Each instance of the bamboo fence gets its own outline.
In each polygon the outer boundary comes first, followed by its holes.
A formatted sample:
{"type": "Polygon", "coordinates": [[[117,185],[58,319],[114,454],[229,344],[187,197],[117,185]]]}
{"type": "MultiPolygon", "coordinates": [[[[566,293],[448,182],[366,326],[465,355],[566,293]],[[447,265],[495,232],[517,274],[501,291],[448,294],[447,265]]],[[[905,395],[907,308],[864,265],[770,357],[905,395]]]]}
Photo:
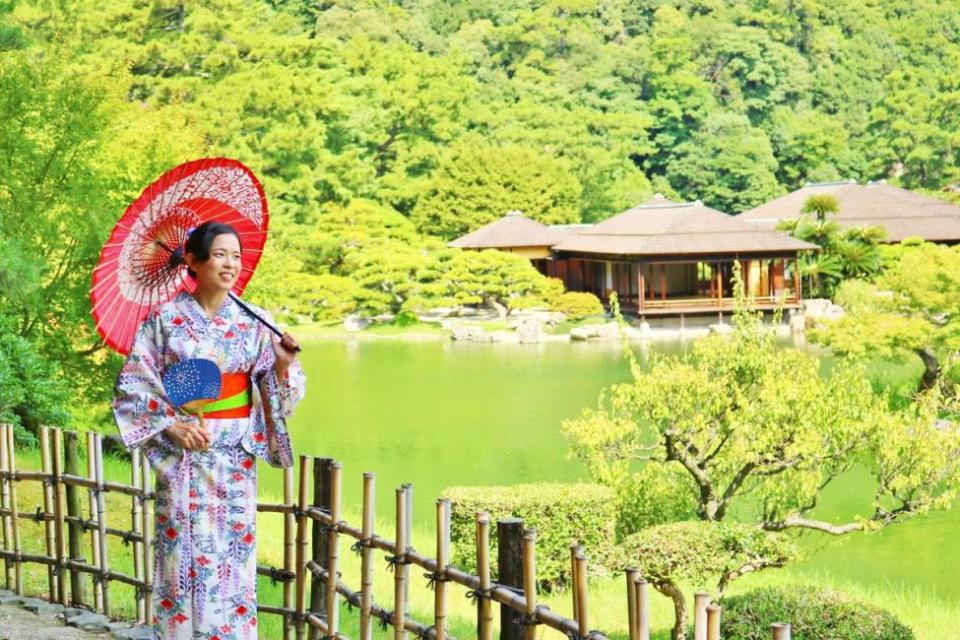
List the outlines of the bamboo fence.
{"type": "MultiPolygon", "coordinates": [[[[256,511],[281,514],[284,522],[283,567],[258,565],[257,573],[282,583],[282,604],[258,603],[258,613],[282,616],[284,640],[346,639],[339,619],[340,599],[359,610],[358,639],[371,640],[375,624],[392,628],[394,640],[406,640],[410,637],[448,640],[448,582],[463,588],[476,605],[478,639],[492,640],[495,629],[493,607],[500,605],[500,640],[535,640],[544,626],[574,639],[607,640],[605,633],[591,629],[587,585],[587,555],[576,541],[570,545],[572,620],[537,603],[536,530],[524,529],[519,519],[498,521],[500,582],[493,581],[490,559],[490,515],[476,513],[475,538],[478,576],[449,564],[451,505],[445,498],[436,502],[436,558],[428,557],[412,547],[412,485],[396,489],[395,536],[391,541],[375,533],[375,474],[363,473],[362,522],[358,527],[342,519],[342,467],[334,460],[300,455],[296,479],[294,469],[284,469],[284,503],[258,503],[256,511]],[[434,616],[431,622],[414,620],[409,613],[410,567],[422,568],[434,593],[434,616]],[[374,602],[374,553],[383,552],[395,576],[392,608],[374,602]],[[340,580],[340,543],[346,539],[361,557],[360,586],[357,591],[340,580]]],[[[17,469],[12,425],[0,424],[0,524],[5,587],[23,596],[23,566],[28,563],[46,565],[49,601],[86,608],[111,616],[110,584],[117,582],[134,587],[138,624],[153,619],[153,488],[149,465],[141,449],[132,450],[130,483],[107,482],[104,476],[102,435],[86,433],[87,467],[80,474],[79,434],[45,426],[40,429],[42,471],[17,469]],[[129,530],[108,526],[105,499],[107,492],[131,497],[129,530]],[[110,569],[107,542],[110,535],[132,544],[133,576],[110,569]],[[46,554],[28,554],[23,551],[19,524],[22,519],[43,523],[46,554]],[[19,511],[17,497],[18,482],[41,482],[43,503],[35,512],[19,511]],[[81,491],[87,490],[89,518],[82,518],[81,491]],[[89,549],[90,563],[83,553],[84,545],[89,549]]],[[[626,570],[626,611],[630,640],[650,640],[648,584],[636,569],[626,570]]],[[[719,640],[721,608],[704,593],[697,593],[694,608],[694,640],[719,640]]],[[[790,624],[776,623],[770,628],[773,640],[790,640],[790,624]]]]}

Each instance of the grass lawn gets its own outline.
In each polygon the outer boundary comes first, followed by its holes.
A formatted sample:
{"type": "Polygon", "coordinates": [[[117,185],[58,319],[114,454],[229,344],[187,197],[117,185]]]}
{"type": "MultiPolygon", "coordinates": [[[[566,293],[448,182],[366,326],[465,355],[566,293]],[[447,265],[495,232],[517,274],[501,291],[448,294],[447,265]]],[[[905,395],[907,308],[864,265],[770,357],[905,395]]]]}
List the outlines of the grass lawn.
{"type": "MultiPolygon", "coordinates": [[[[846,592],[889,610],[914,629],[920,640],[945,640],[955,637],[954,630],[960,615],[960,604],[936,600],[919,593],[884,584],[876,584],[869,587],[838,581],[827,575],[816,576],[816,584],[846,592]]],[[[621,576],[592,576],[590,586],[590,628],[602,629],[612,638],[626,638],[625,579],[621,576]]],[[[261,563],[282,566],[283,521],[281,514],[258,514],[259,559],[261,563]]],[[[449,632],[456,638],[475,637],[476,611],[460,586],[450,585],[448,589],[449,632]]],[[[432,624],[433,597],[419,568],[411,566],[410,610],[412,617],[427,625],[432,624]]],[[[731,594],[762,585],[808,583],[812,580],[786,570],[749,576],[734,584],[731,594]]],[[[655,639],[667,640],[674,613],[670,601],[654,592],[651,598],[651,621],[655,639]]],[[[110,588],[111,612],[114,617],[132,619],[135,615],[134,590],[120,583],[113,583],[110,588]]],[[[393,578],[381,553],[376,552],[375,601],[392,610],[393,578]]],[[[351,539],[342,539],[340,549],[342,580],[358,589],[360,581],[360,559],[350,549],[351,539]]],[[[111,570],[133,575],[132,546],[124,546],[120,539],[111,536],[108,556],[111,570]]],[[[121,529],[129,528],[131,498],[108,494],[109,525],[121,529]]],[[[25,553],[44,553],[43,524],[20,520],[21,538],[25,553]]],[[[33,513],[42,503],[40,482],[18,482],[18,505],[21,513],[33,513]]],[[[45,596],[47,589],[47,569],[39,565],[25,565],[24,570],[25,589],[28,594],[45,596]]],[[[540,601],[569,618],[572,610],[571,593],[563,592],[542,595],[540,601]]],[[[282,586],[260,577],[259,598],[262,603],[282,604],[282,586]]],[[[129,482],[129,465],[124,461],[106,456],[105,469],[108,479],[129,482]]],[[[419,526],[414,528],[413,545],[432,556],[435,545],[432,528],[419,526]]],[[[342,605],[340,630],[348,636],[356,636],[359,626],[358,613],[342,605]]],[[[278,616],[264,615],[259,620],[262,638],[281,638],[281,625],[278,616]]],[[[18,451],[17,460],[19,469],[40,469],[38,451],[18,451]]],[[[347,505],[344,518],[353,523],[359,523],[359,505],[347,505]]],[[[378,521],[377,533],[392,538],[392,523],[378,521]]],[[[561,639],[563,634],[544,628],[538,637],[561,639]]],[[[281,502],[281,496],[267,494],[259,496],[260,502],[281,502]]],[[[376,638],[390,638],[393,634],[376,626],[376,638]]],[[[691,605],[696,585],[690,585],[687,591],[691,605]]],[[[85,537],[84,553],[89,556],[89,537],[85,537]]],[[[81,494],[86,518],[86,494],[81,494]]]]}

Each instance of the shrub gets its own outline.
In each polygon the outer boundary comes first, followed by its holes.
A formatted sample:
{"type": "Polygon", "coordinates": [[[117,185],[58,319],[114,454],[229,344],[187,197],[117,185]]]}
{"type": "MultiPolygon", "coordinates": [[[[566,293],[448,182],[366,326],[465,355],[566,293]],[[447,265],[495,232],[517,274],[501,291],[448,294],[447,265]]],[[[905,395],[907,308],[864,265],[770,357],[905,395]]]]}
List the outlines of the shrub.
{"type": "Polygon", "coordinates": [[[748,564],[758,569],[771,566],[781,566],[796,556],[796,549],[785,535],[767,532],[749,524],[705,521],[685,521],[653,526],[625,538],[618,547],[613,568],[620,569],[636,566],[651,583],[688,582],[705,587],[711,581],[723,578],[728,573],[748,564]]]}
{"type": "Polygon", "coordinates": [[[892,614],[880,608],[840,593],[812,586],[768,587],[725,598],[723,602],[722,637],[749,640],[769,638],[771,623],[790,622],[794,637],[810,640],[833,640],[839,638],[846,640],[913,640],[914,633],[892,614]]]}
{"type": "MultiPolygon", "coordinates": [[[[570,542],[576,539],[583,545],[593,564],[603,565],[614,544],[616,512],[614,494],[611,489],[596,484],[557,484],[544,483],[499,487],[450,487],[443,494],[453,502],[451,531],[454,563],[470,571],[476,571],[475,542],[475,517],[477,512],[487,511],[494,526],[498,519],[513,517],[523,519],[525,527],[537,529],[537,568],[539,585],[548,590],[568,583],[570,562],[570,542]]],[[[491,530],[491,558],[492,570],[496,576],[497,542],[495,526],[491,530]]]]}
{"type": "Polygon", "coordinates": [[[597,315],[603,313],[603,307],[598,297],[591,293],[585,292],[572,292],[568,291],[557,297],[553,302],[551,306],[551,310],[563,313],[571,320],[579,320],[592,315],[597,315]]]}

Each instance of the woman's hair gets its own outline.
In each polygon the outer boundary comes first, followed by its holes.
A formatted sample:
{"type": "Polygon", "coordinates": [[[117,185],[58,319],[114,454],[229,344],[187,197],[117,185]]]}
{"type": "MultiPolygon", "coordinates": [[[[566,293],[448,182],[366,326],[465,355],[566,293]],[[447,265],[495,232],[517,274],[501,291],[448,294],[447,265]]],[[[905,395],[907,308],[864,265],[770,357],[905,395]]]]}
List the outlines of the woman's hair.
{"type": "MultiPolygon", "coordinates": [[[[190,232],[184,246],[184,254],[192,254],[199,260],[203,262],[209,259],[212,245],[215,238],[220,235],[231,234],[235,236],[242,250],[242,242],[238,233],[233,227],[227,224],[214,221],[208,221],[203,223],[190,232]]],[[[195,279],[196,275],[188,266],[188,274],[195,279]]]]}

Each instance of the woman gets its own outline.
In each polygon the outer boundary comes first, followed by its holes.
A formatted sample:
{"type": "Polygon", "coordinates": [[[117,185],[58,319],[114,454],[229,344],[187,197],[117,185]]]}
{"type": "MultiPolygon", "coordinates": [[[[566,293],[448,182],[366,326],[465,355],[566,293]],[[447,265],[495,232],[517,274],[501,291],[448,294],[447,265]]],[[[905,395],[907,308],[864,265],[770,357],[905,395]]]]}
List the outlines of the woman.
{"type": "Polygon", "coordinates": [[[304,394],[304,374],[296,358],[297,342],[287,333],[280,339],[246,313],[227,295],[240,274],[242,249],[238,233],[229,225],[207,222],[190,233],[183,255],[197,286],[193,294],[183,292],[151,314],[139,328],[131,351],[117,381],[114,412],[125,446],[142,446],[156,473],[156,566],[153,597],[156,638],[167,639],[247,640],[256,638],[256,456],[275,466],[288,467],[294,462],[285,421],[304,394]],[[160,380],[168,366],[191,357],[216,361],[223,375],[221,398],[232,396],[225,411],[211,404],[204,413],[204,423],[169,403],[160,380]]]}

